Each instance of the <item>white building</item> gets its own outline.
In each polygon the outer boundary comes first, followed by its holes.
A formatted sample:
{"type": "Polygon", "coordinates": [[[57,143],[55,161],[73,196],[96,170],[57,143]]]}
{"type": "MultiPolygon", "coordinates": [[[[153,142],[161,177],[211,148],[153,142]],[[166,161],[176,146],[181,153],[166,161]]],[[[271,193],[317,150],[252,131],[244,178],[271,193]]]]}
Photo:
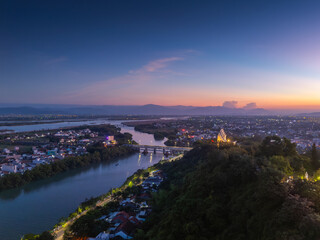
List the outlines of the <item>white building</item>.
{"type": "Polygon", "coordinates": [[[13,173],[16,173],[17,171],[17,166],[15,165],[2,165],[2,171],[13,173]]]}

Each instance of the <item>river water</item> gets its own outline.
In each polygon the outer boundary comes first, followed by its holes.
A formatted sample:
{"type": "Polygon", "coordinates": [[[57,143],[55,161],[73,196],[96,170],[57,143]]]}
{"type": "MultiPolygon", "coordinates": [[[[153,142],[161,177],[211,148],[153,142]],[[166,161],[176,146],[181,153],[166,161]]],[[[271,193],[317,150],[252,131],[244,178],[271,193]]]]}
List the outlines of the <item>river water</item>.
{"type": "MultiPolygon", "coordinates": [[[[51,178],[31,183],[23,187],[11,190],[0,192],[0,240],[14,240],[19,239],[23,234],[30,233],[40,233],[51,228],[57,223],[61,217],[66,217],[77,208],[77,206],[87,198],[97,196],[107,192],[112,188],[121,186],[127,178],[140,168],[146,168],[158,162],[163,158],[163,154],[142,155],[137,153],[128,157],[116,160],[114,163],[94,165],[88,168],[69,171],[55,176],[51,178]]],[[[19,132],[37,130],[50,129],[87,124],[96,124],[109,123],[121,127],[121,132],[128,132],[132,134],[134,140],[140,144],[153,145],[164,145],[164,141],[155,141],[153,135],[135,131],[132,127],[128,127],[121,124],[121,121],[97,120],[96,121],[74,122],[35,125],[4,127],[4,129],[10,129],[19,132]]]]}
{"type": "Polygon", "coordinates": [[[0,130],[10,130],[16,132],[35,131],[39,130],[56,129],[64,127],[71,127],[83,125],[87,124],[88,125],[95,125],[109,123],[115,124],[119,124],[122,122],[120,121],[114,121],[102,119],[97,119],[99,120],[77,121],[69,121],[54,123],[50,123],[46,121],[43,121],[46,123],[40,124],[29,125],[13,126],[0,126],[0,130]]]}

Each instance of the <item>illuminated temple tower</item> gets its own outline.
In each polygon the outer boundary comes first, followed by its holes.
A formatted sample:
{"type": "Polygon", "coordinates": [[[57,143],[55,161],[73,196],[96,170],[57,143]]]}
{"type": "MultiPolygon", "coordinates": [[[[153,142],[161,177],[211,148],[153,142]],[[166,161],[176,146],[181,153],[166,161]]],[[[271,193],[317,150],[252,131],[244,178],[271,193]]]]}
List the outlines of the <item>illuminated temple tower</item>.
{"type": "Polygon", "coordinates": [[[221,129],[217,136],[217,140],[218,144],[220,142],[227,142],[227,137],[225,132],[224,129],[221,129]]]}

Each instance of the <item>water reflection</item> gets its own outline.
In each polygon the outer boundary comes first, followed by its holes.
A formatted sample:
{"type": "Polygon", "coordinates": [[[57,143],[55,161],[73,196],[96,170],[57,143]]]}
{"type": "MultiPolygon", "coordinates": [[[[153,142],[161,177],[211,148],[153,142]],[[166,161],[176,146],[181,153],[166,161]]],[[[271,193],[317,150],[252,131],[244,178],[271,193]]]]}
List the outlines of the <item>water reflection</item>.
{"type": "Polygon", "coordinates": [[[0,194],[0,199],[3,200],[12,200],[16,198],[23,192],[22,189],[18,188],[19,189],[13,189],[5,191],[0,194]]]}
{"type": "Polygon", "coordinates": [[[139,153],[138,162],[138,166],[142,165],[141,164],[141,153],[139,153]]]}
{"type": "Polygon", "coordinates": [[[100,164],[94,165],[88,168],[74,170],[63,173],[51,178],[31,183],[23,187],[6,191],[0,193],[0,239],[11,240],[18,239],[20,235],[30,232],[38,233],[51,228],[61,217],[66,216],[71,212],[75,210],[78,205],[87,198],[105,193],[110,189],[118,187],[130,176],[138,169],[148,167],[162,159],[162,154],[152,154],[145,155],[137,153],[131,156],[118,160],[120,164],[116,166],[116,161],[110,164],[100,164]]]}
{"type": "MultiPolygon", "coordinates": [[[[119,164],[116,166],[115,162],[108,164],[100,164],[92,165],[87,168],[72,170],[55,176],[50,178],[31,183],[23,187],[11,190],[0,192],[0,239],[11,240],[19,239],[19,236],[29,232],[38,233],[51,228],[57,223],[60,218],[66,216],[75,210],[79,204],[87,198],[105,193],[110,189],[118,187],[131,175],[137,170],[141,168],[146,168],[154,164],[164,158],[162,154],[152,154],[145,155],[137,153],[131,156],[118,160],[119,164]]],[[[132,127],[123,126],[120,121],[98,120],[100,121],[91,121],[92,124],[110,123],[122,127],[121,132],[128,132],[132,134],[135,141],[146,145],[154,144],[157,145],[164,145],[164,141],[155,141],[153,135],[138,132],[132,127]]],[[[49,124],[51,129],[61,127],[61,124],[49,124]]],[[[28,125],[28,130],[37,130],[32,128],[33,125],[28,125]]],[[[69,123],[65,125],[71,126],[76,123],[69,123]]],[[[77,122],[77,126],[85,124],[77,122]]],[[[41,128],[38,124],[33,126],[41,128]]],[[[24,127],[23,131],[28,131],[24,127]]]]}
{"type": "Polygon", "coordinates": [[[86,172],[91,170],[95,170],[107,165],[111,164],[115,164],[113,163],[119,160],[116,159],[108,163],[93,164],[88,167],[81,168],[70,170],[66,172],[58,174],[50,178],[45,179],[36,181],[23,186],[19,188],[7,190],[0,192],[0,199],[5,200],[12,200],[18,197],[22,194],[26,195],[35,191],[39,191],[39,190],[47,188],[53,185],[72,177],[86,172]]]}
{"type": "MultiPolygon", "coordinates": [[[[131,133],[133,136],[133,140],[142,145],[155,145],[164,146],[164,142],[168,139],[160,140],[155,140],[153,134],[142,133],[134,130],[134,127],[130,127],[121,123],[124,121],[101,119],[96,120],[80,121],[69,122],[49,123],[47,122],[43,124],[32,125],[12,126],[0,126],[0,130],[9,130],[13,131],[18,132],[37,131],[42,130],[56,129],[66,127],[74,127],[84,125],[112,124],[117,127],[120,127],[122,133],[127,132],[131,133]]],[[[130,122],[130,120],[126,120],[126,122],[130,122]]]]}

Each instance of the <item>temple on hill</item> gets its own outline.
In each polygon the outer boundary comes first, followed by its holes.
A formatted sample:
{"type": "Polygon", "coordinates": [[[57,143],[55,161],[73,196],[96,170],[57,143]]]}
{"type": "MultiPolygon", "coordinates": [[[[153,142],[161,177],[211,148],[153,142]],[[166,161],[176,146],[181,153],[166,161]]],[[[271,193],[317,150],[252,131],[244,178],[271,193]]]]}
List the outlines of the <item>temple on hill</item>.
{"type": "Polygon", "coordinates": [[[220,142],[227,142],[227,136],[224,130],[225,129],[221,129],[217,136],[217,140],[218,144],[220,142]]]}

